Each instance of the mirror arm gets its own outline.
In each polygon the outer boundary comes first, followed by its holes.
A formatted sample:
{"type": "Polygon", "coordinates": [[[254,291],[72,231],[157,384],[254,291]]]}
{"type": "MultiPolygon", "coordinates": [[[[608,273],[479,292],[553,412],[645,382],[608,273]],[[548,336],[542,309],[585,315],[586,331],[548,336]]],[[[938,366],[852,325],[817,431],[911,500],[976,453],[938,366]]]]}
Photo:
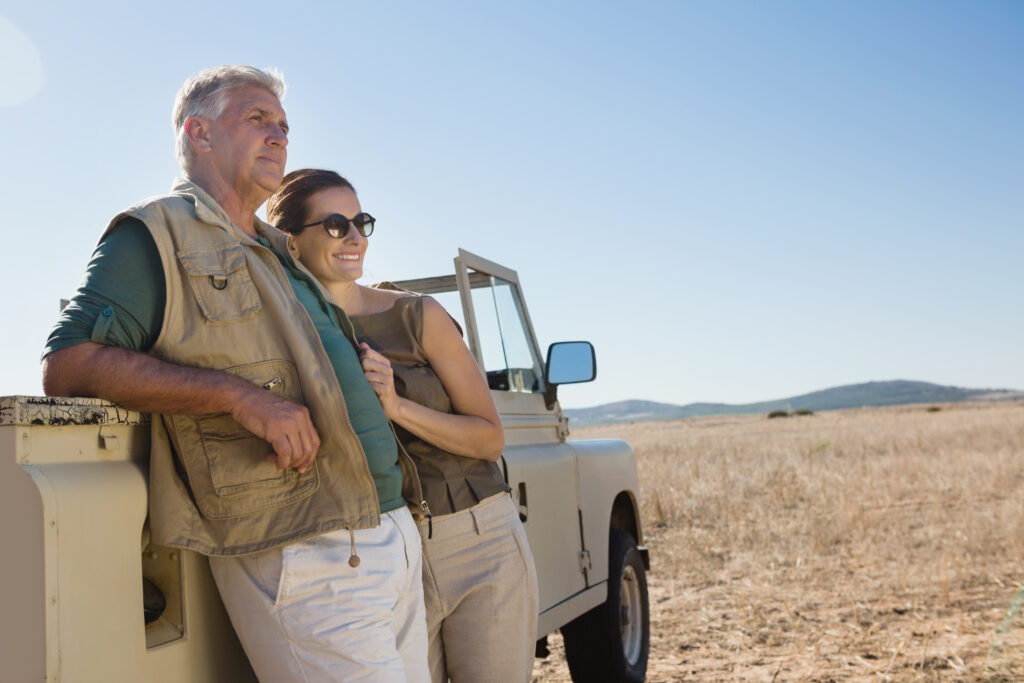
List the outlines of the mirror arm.
{"type": "Polygon", "coordinates": [[[544,391],[544,396],[546,408],[549,410],[553,409],[557,400],[557,384],[546,383],[544,391]]]}

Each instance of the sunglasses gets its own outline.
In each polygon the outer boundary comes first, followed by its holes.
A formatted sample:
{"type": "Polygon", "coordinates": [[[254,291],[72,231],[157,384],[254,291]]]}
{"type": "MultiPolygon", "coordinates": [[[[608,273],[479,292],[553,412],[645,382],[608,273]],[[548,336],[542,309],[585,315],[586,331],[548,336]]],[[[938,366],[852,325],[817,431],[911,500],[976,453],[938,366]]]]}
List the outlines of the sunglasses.
{"type": "Polygon", "coordinates": [[[333,239],[343,239],[348,233],[350,224],[363,236],[367,237],[371,235],[374,229],[375,219],[369,214],[364,212],[358,214],[351,219],[341,214],[334,213],[319,221],[306,225],[300,226],[291,233],[296,235],[303,229],[318,225],[322,225],[325,230],[333,239]]]}

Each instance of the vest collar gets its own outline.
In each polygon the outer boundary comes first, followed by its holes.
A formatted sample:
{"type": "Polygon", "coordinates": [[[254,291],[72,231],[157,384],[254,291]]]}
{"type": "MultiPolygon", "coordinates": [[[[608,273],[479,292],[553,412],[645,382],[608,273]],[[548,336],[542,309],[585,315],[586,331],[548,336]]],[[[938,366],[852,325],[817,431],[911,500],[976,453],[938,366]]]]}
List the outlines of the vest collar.
{"type": "MultiPolygon", "coordinates": [[[[194,205],[197,218],[205,223],[223,228],[244,241],[256,241],[236,227],[219,204],[204,190],[193,182],[180,177],[175,179],[171,189],[172,194],[182,197],[194,205]]],[[[284,257],[291,266],[304,272],[317,287],[321,294],[328,302],[337,305],[327,289],[308,270],[304,265],[293,258],[287,246],[287,235],[268,223],[256,217],[254,223],[257,234],[265,238],[276,252],[284,257]]]]}
{"type": "MultiPolygon", "coordinates": [[[[184,199],[194,205],[197,219],[210,225],[221,227],[245,242],[255,240],[239,228],[235,226],[224,210],[212,196],[195,183],[187,179],[179,177],[172,184],[171,193],[184,199]]],[[[260,224],[270,227],[265,223],[256,217],[257,232],[262,233],[260,224]]]]}

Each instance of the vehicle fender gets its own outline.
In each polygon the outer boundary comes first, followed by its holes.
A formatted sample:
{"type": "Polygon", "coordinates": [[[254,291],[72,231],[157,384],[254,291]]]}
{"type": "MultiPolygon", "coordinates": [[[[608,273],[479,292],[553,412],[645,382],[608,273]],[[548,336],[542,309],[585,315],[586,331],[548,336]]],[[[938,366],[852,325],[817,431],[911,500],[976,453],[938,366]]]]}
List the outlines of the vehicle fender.
{"type": "Polygon", "coordinates": [[[577,455],[577,484],[583,547],[589,552],[591,565],[587,575],[587,584],[591,585],[608,580],[609,531],[613,527],[622,528],[633,535],[638,545],[643,544],[643,539],[638,506],[639,486],[634,453],[630,445],[624,441],[616,439],[567,441],[577,455]]]}

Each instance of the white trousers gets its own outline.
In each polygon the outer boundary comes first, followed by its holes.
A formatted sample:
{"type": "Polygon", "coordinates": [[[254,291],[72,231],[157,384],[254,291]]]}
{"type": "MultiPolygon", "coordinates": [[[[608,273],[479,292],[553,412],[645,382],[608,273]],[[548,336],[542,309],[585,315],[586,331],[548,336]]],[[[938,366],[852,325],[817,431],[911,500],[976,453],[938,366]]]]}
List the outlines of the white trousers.
{"type": "Polygon", "coordinates": [[[426,624],[422,588],[422,559],[420,537],[409,510],[404,508],[382,515],[378,528],[354,531],[355,550],[360,560],[357,567],[350,567],[351,541],[348,530],[339,530],[267,551],[239,557],[210,557],[211,570],[234,627],[257,676],[264,683],[344,681],[348,683],[428,683],[426,624]]]}

